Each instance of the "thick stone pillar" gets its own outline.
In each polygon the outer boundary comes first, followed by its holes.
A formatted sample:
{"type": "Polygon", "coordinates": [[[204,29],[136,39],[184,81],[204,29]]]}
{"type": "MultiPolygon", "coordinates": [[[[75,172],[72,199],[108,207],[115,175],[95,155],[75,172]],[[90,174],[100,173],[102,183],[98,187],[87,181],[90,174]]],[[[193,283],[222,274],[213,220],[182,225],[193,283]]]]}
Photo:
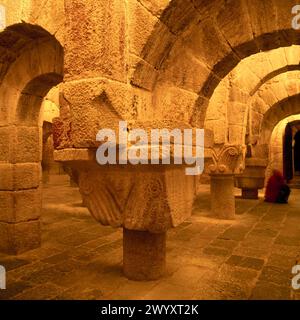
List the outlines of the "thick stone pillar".
{"type": "Polygon", "coordinates": [[[234,175],[211,175],[211,208],[213,216],[223,219],[229,220],[235,218],[235,207],[234,184],[234,175]]]}
{"type": "Polygon", "coordinates": [[[34,249],[40,246],[41,237],[40,226],[41,200],[41,191],[39,187],[40,173],[40,165],[37,163],[21,163],[17,164],[0,164],[0,252],[14,255],[22,253],[28,250],[34,249]]]}
{"type": "Polygon", "coordinates": [[[155,280],[163,276],[165,272],[166,262],[166,233],[153,233],[141,231],[130,230],[123,228],[123,268],[125,276],[129,279],[141,281],[150,280],[155,280]]]}

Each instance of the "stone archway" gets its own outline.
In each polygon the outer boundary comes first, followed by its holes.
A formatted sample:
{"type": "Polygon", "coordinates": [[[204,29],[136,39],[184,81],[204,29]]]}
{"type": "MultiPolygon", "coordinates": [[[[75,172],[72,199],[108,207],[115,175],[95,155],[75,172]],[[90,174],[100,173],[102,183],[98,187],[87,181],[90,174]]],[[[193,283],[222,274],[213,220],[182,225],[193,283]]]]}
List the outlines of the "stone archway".
{"type": "Polygon", "coordinates": [[[1,49],[5,50],[10,57],[5,59],[7,63],[0,87],[1,113],[1,126],[0,131],[1,143],[0,169],[1,173],[0,190],[1,203],[2,207],[0,220],[0,251],[12,254],[17,254],[40,245],[41,175],[42,125],[40,114],[41,106],[43,99],[51,88],[63,80],[63,48],[55,37],[39,26],[23,23],[8,27],[5,31],[0,34],[1,49]]]}
{"type": "MultiPolygon", "coordinates": [[[[288,4],[277,1],[271,3],[267,1],[226,1],[218,0],[211,2],[197,0],[191,1],[174,0],[159,10],[155,10],[156,14],[152,17],[153,8],[148,8],[150,12],[145,12],[138,5],[134,8],[135,12],[139,12],[151,27],[150,36],[145,39],[143,37],[133,38],[133,71],[130,80],[135,87],[142,88],[151,93],[153,102],[148,111],[148,117],[156,119],[162,118],[174,121],[184,121],[195,127],[203,128],[211,97],[222,80],[240,63],[249,56],[274,49],[283,48],[299,44],[299,39],[296,31],[291,28],[291,12],[288,4]],[[263,13],[265,20],[260,21],[263,13]]],[[[232,110],[233,116],[241,119],[243,125],[232,123],[230,134],[228,123],[218,124],[220,135],[230,136],[228,145],[220,144],[215,151],[211,145],[207,145],[207,157],[213,159],[223,154],[224,148],[230,148],[232,144],[236,146],[243,158],[245,154],[245,135],[247,118],[244,106],[234,105],[238,108],[232,110]]],[[[243,169],[239,165],[233,170],[229,170],[231,189],[233,190],[233,176],[240,173],[243,169]]],[[[276,66],[276,60],[272,69],[267,75],[274,76],[273,71],[280,72],[289,70],[285,67],[276,66]]],[[[221,205],[217,211],[224,210],[232,205],[234,198],[232,193],[231,199],[221,205]]],[[[261,77],[260,81],[267,81],[269,77],[261,77]]],[[[214,171],[213,177],[222,174],[214,171]]],[[[221,159],[217,159],[213,164],[220,163],[221,159]]],[[[139,30],[135,24],[133,30],[139,30]]],[[[232,212],[227,214],[232,218],[232,212]]],[[[220,180],[214,185],[221,184],[220,180]]],[[[294,5],[291,1],[290,8],[294,5]]],[[[294,63],[299,65],[299,60],[294,63]]]]}

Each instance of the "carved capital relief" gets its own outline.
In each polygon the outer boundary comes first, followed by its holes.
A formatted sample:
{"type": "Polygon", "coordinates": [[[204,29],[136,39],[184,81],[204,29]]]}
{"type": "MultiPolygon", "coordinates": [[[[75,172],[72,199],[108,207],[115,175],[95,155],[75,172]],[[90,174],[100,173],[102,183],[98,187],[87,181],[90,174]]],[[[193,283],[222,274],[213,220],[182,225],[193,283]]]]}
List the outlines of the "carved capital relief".
{"type": "Polygon", "coordinates": [[[245,151],[246,151],[244,146],[236,145],[224,145],[220,151],[213,150],[212,153],[213,164],[209,166],[209,170],[211,175],[221,174],[226,175],[231,175],[240,174],[244,170],[245,164],[245,151]]]}
{"type": "Polygon", "coordinates": [[[80,172],[79,185],[80,191],[93,217],[99,222],[104,225],[109,225],[115,227],[125,227],[128,229],[155,232],[164,232],[168,229],[177,226],[190,216],[192,207],[194,192],[194,184],[193,177],[185,176],[184,168],[174,170],[162,171],[133,171],[129,172],[118,170],[92,170],[80,172]]]}

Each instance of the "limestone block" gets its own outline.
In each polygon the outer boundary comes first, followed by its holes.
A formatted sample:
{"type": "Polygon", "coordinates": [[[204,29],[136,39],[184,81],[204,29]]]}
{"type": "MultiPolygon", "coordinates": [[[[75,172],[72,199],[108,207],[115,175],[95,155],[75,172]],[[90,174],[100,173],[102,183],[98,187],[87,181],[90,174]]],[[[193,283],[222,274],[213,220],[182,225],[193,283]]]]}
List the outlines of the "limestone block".
{"type": "Polygon", "coordinates": [[[50,33],[56,36],[56,38],[61,42],[62,46],[64,38],[59,35],[59,31],[64,28],[65,21],[64,0],[49,0],[45,2],[45,6],[40,5],[40,3],[35,5],[35,9],[32,9],[33,15],[33,19],[35,23],[44,27],[50,33]]]}
{"type": "Polygon", "coordinates": [[[15,213],[14,212],[14,201],[13,194],[12,192],[0,191],[0,221],[3,222],[10,222],[15,219],[13,219],[15,213]]]}
{"type": "Polygon", "coordinates": [[[4,163],[0,163],[0,190],[13,190],[14,181],[13,180],[13,166],[12,164],[4,163]]]}
{"type": "Polygon", "coordinates": [[[201,16],[208,17],[206,16],[210,16],[214,14],[216,10],[215,8],[217,8],[225,4],[225,1],[223,0],[212,0],[208,2],[207,0],[191,0],[191,1],[197,10],[200,12],[201,16]]]}
{"type": "Polygon", "coordinates": [[[197,96],[195,93],[172,86],[158,85],[155,90],[153,100],[154,108],[153,112],[156,119],[171,119],[179,121],[188,122],[191,116],[194,109],[195,101],[197,100],[197,96]]]}
{"type": "Polygon", "coordinates": [[[133,99],[131,87],[122,83],[99,78],[88,81],[80,81],[69,83],[65,83],[63,86],[64,98],[67,102],[71,111],[71,133],[70,133],[72,145],[76,147],[92,147],[97,145],[96,140],[96,135],[100,129],[109,128],[118,130],[119,121],[124,120],[130,120],[137,115],[133,112],[132,103],[133,99]]]}
{"type": "MultiPolygon", "coordinates": [[[[58,43],[53,41],[49,41],[47,42],[43,42],[38,44],[37,49],[41,58],[38,61],[40,62],[39,65],[41,72],[41,74],[46,73],[52,72],[54,73],[61,74],[61,76],[64,72],[63,67],[63,50],[62,46],[58,43]]],[[[35,58],[34,56],[33,59],[35,58]]],[[[36,59],[35,62],[36,64],[36,59]]]]}
{"type": "Polygon", "coordinates": [[[288,97],[288,95],[286,87],[283,82],[273,82],[271,86],[271,89],[276,97],[278,101],[280,101],[288,97]]]}
{"type": "Polygon", "coordinates": [[[10,157],[11,151],[11,137],[13,134],[13,128],[9,127],[0,127],[0,161],[8,161],[10,157]]]}
{"type": "Polygon", "coordinates": [[[37,219],[37,221],[24,222],[15,224],[7,223],[0,222],[0,252],[14,255],[23,253],[23,252],[37,248],[40,246],[41,238],[40,223],[37,219]]]}
{"type": "Polygon", "coordinates": [[[246,64],[248,69],[255,74],[258,78],[262,80],[263,79],[269,74],[274,71],[273,67],[270,62],[269,57],[268,59],[269,54],[268,52],[264,52],[262,53],[258,53],[252,56],[248,57],[244,64],[246,64]]]}
{"type": "Polygon", "coordinates": [[[291,79],[293,80],[288,80],[284,82],[284,83],[286,90],[287,93],[290,97],[295,95],[299,92],[298,89],[298,81],[300,80],[296,79],[298,80],[294,79],[291,79]]]}
{"type": "Polygon", "coordinates": [[[41,214],[41,208],[42,204],[41,191],[40,189],[34,189],[30,190],[26,190],[18,191],[13,193],[15,206],[15,217],[13,222],[22,222],[26,221],[35,220],[39,218],[41,214]]]}
{"type": "Polygon", "coordinates": [[[259,113],[252,111],[251,116],[251,124],[252,132],[250,132],[254,135],[259,135],[260,133],[263,119],[263,115],[259,113]]]}
{"type": "Polygon", "coordinates": [[[246,92],[240,89],[239,84],[236,84],[232,83],[232,85],[230,89],[229,96],[229,101],[232,102],[237,102],[241,103],[246,104],[248,99],[249,99],[249,92],[246,92]]]}
{"type": "Polygon", "coordinates": [[[170,4],[166,10],[161,14],[160,19],[168,28],[173,34],[179,33],[183,30],[188,26],[199,18],[198,13],[190,1],[186,2],[183,2],[179,0],[170,1],[170,4]]]}
{"type": "Polygon", "coordinates": [[[5,82],[7,86],[21,91],[27,83],[31,81],[33,75],[38,76],[40,70],[38,60],[39,62],[39,56],[38,51],[33,49],[27,51],[16,60],[14,64],[14,67],[9,69],[5,77],[5,82]]]}
{"type": "Polygon", "coordinates": [[[65,79],[78,79],[105,76],[120,81],[126,82],[126,36],[125,1],[119,0],[113,0],[109,1],[103,0],[99,1],[89,0],[67,0],[65,3],[65,14],[66,18],[65,31],[65,79]]]}
{"type": "Polygon", "coordinates": [[[284,48],[278,48],[278,49],[270,51],[269,56],[269,60],[274,70],[277,70],[287,66],[287,60],[284,48]]]}
{"type": "Polygon", "coordinates": [[[225,119],[227,115],[227,108],[230,88],[229,84],[228,77],[227,77],[221,81],[219,85],[214,92],[209,102],[209,106],[206,112],[205,121],[210,120],[218,120],[225,119]]]}
{"type": "Polygon", "coordinates": [[[213,147],[214,143],[215,145],[214,131],[207,129],[205,129],[204,134],[205,135],[204,140],[204,144],[205,148],[209,148],[213,147]]]}
{"type": "Polygon", "coordinates": [[[225,120],[221,120],[223,119],[219,120],[210,120],[206,122],[205,127],[205,131],[209,130],[213,132],[213,137],[215,145],[216,144],[222,144],[226,142],[226,137],[227,131],[226,124],[225,120]]]}
{"type": "Polygon", "coordinates": [[[286,60],[287,60],[287,64],[291,66],[294,65],[299,65],[300,61],[300,47],[295,45],[292,45],[292,46],[284,48],[285,52],[286,60]]]}
{"type": "Polygon", "coordinates": [[[177,86],[183,89],[191,91],[198,94],[206,82],[211,72],[206,65],[196,58],[192,53],[182,49],[182,44],[175,44],[169,58],[169,61],[164,72],[163,79],[171,81],[173,85],[177,86]],[[193,70],[193,72],[189,71],[193,70]]]}
{"type": "Polygon", "coordinates": [[[6,190],[4,191],[15,190],[36,188],[39,186],[40,176],[40,165],[37,163],[16,164],[0,163],[0,190],[6,190]]]}
{"type": "Polygon", "coordinates": [[[40,129],[37,127],[25,127],[19,126],[16,130],[16,145],[14,145],[14,152],[11,157],[13,162],[18,163],[39,162],[41,159],[42,142],[40,129]]]}
{"type": "Polygon", "coordinates": [[[271,107],[272,105],[276,104],[278,100],[277,99],[274,93],[270,88],[269,86],[265,86],[264,89],[265,90],[259,90],[258,92],[258,96],[265,102],[267,106],[271,107]]]}
{"type": "Polygon", "coordinates": [[[258,0],[250,0],[252,1],[247,1],[247,3],[250,20],[252,23],[253,33],[256,35],[262,35],[262,37],[258,37],[257,42],[260,48],[265,51],[274,47],[278,47],[280,44],[280,39],[276,39],[271,36],[272,32],[276,31],[278,30],[277,21],[277,11],[275,6],[273,2],[264,1],[258,0]]]}
{"type": "Polygon", "coordinates": [[[171,42],[174,37],[165,25],[155,16],[148,10],[137,0],[128,0],[128,26],[130,41],[130,46],[129,48],[130,52],[142,58],[155,67],[159,67],[161,62],[161,58],[165,56],[165,53],[170,47],[171,42]],[[154,35],[159,36],[160,41],[156,41],[157,39],[154,35]]]}
{"type": "Polygon", "coordinates": [[[39,163],[23,163],[21,164],[17,164],[13,166],[14,172],[14,190],[28,189],[37,188],[39,185],[41,177],[41,167],[39,163]]]}
{"type": "Polygon", "coordinates": [[[39,218],[41,213],[41,191],[38,189],[30,189],[32,190],[12,191],[0,191],[1,207],[0,221],[8,223],[27,222],[25,221],[35,220],[39,218]]]}
{"type": "Polygon", "coordinates": [[[231,54],[231,49],[220,32],[215,25],[213,19],[205,19],[191,28],[188,33],[183,35],[184,39],[184,45],[190,48],[195,56],[206,64],[212,68],[219,68],[214,66],[221,62],[223,58],[227,55],[231,54]]]}
{"type": "Polygon", "coordinates": [[[267,105],[265,101],[257,95],[255,95],[251,100],[251,109],[254,113],[255,112],[262,114],[265,114],[268,110],[270,106],[271,105],[267,105]]]}
{"type": "Polygon", "coordinates": [[[156,80],[158,76],[158,71],[151,65],[147,62],[134,55],[129,55],[129,77],[132,85],[151,91],[153,90],[156,80]]]}
{"type": "Polygon", "coordinates": [[[260,84],[260,78],[254,73],[247,67],[248,68],[244,68],[241,70],[238,69],[237,71],[232,73],[234,83],[239,84],[237,85],[241,88],[240,89],[249,94],[260,84]]]}
{"type": "Polygon", "coordinates": [[[253,32],[251,22],[245,2],[241,0],[231,0],[226,2],[226,5],[221,8],[218,14],[217,19],[218,26],[229,43],[231,47],[235,48],[240,58],[246,57],[258,51],[258,50],[254,42],[250,42],[253,40],[253,32]],[[245,47],[240,45],[246,43],[248,44],[245,47]]]}
{"type": "Polygon", "coordinates": [[[131,90],[132,91],[131,106],[128,111],[129,112],[131,113],[128,118],[130,119],[147,120],[151,119],[153,116],[153,112],[152,95],[151,93],[141,89],[133,87],[131,90]]]}
{"type": "Polygon", "coordinates": [[[231,124],[237,125],[241,125],[241,126],[245,125],[247,118],[247,111],[248,109],[246,104],[244,104],[236,102],[229,102],[228,109],[228,121],[229,125],[233,125],[231,124]]]}
{"type": "Polygon", "coordinates": [[[241,125],[233,125],[233,124],[229,126],[228,131],[228,142],[231,144],[243,144],[245,137],[246,127],[241,125]]]}
{"type": "Polygon", "coordinates": [[[169,0],[154,0],[156,1],[148,0],[140,0],[140,1],[143,5],[145,7],[154,15],[158,17],[162,14],[162,13],[168,6],[171,1],[169,0]]]}
{"type": "Polygon", "coordinates": [[[14,120],[14,116],[15,108],[11,106],[16,106],[16,104],[19,99],[20,95],[20,91],[3,83],[1,86],[0,91],[0,124],[1,126],[5,126],[13,124],[14,120]]]}

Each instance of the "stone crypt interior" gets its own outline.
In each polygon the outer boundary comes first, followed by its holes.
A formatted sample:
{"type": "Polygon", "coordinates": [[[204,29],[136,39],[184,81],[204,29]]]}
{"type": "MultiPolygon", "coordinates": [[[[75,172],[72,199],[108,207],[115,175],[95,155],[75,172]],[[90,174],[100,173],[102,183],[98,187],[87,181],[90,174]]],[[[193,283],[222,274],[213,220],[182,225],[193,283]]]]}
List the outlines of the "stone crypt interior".
{"type": "Polygon", "coordinates": [[[0,299],[34,300],[41,299],[290,299],[298,300],[300,293],[291,288],[292,267],[298,263],[300,250],[300,32],[291,27],[291,8],[298,3],[290,0],[12,0],[4,0],[1,5],[5,10],[5,26],[0,35],[0,262],[7,270],[7,290],[0,290],[0,299]],[[200,176],[185,175],[186,165],[171,165],[101,166],[96,163],[97,133],[102,127],[117,130],[119,121],[127,121],[132,128],[205,129],[205,170],[200,176]],[[280,169],[291,189],[290,203],[283,205],[264,202],[264,188],[274,169],[280,169]]]}

